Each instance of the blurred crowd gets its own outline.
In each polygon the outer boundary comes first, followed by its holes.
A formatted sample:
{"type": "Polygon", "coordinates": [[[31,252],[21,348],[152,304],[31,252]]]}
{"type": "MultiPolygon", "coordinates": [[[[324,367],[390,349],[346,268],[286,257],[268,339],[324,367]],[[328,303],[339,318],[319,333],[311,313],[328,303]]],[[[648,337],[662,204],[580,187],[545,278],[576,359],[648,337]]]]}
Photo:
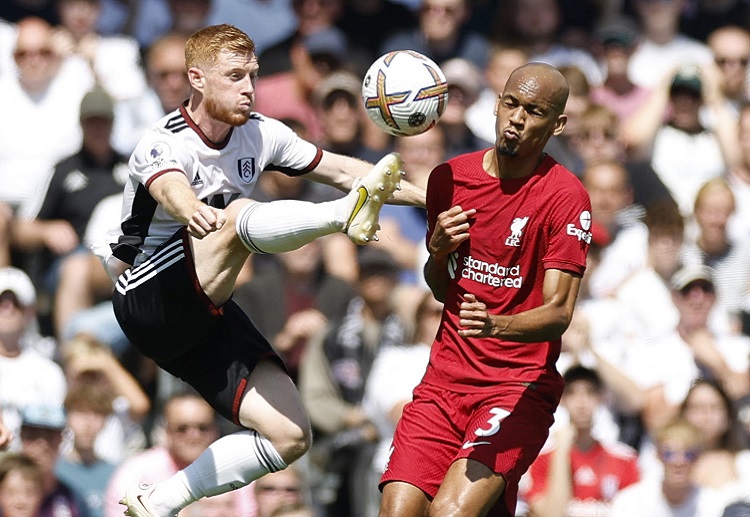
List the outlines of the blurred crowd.
{"type": "MultiPolygon", "coordinates": [[[[547,152],[577,175],[591,195],[592,212],[589,262],[574,320],[564,336],[558,366],[567,384],[547,446],[521,482],[519,517],[667,516],[750,517],[750,1],[730,0],[3,0],[0,4],[0,184],[0,407],[15,440],[0,460],[0,516],[114,517],[123,511],[117,503],[129,484],[163,480],[196,458],[217,437],[232,430],[197,394],[135,351],[120,330],[109,301],[113,285],[89,248],[119,221],[128,157],[145,128],[182,104],[189,92],[183,52],[186,37],[202,26],[228,22],[246,31],[255,42],[260,64],[255,111],[281,120],[318,146],[374,162],[389,151],[401,152],[410,182],[425,188],[432,167],[454,156],[490,147],[495,139],[494,106],[511,70],[529,61],[544,61],[561,68],[570,86],[565,132],[549,142],[547,152]],[[369,122],[361,102],[361,77],[377,56],[394,49],[416,49],[438,62],[447,77],[450,99],[439,125],[416,137],[391,138],[369,122]]],[[[342,234],[329,236],[290,253],[251,257],[233,295],[282,356],[302,395],[315,430],[314,447],[301,461],[235,492],[193,503],[179,517],[375,517],[379,503],[378,478],[386,463],[394,426],[425,369],[442,310],[422,281],[426,214],[418,208],[385,206],[378,241],[359,249],[342,234]]],[[[256,199],[326,200],[341,196],[336,190],[266,171],[253,192],[256,199]]]]}

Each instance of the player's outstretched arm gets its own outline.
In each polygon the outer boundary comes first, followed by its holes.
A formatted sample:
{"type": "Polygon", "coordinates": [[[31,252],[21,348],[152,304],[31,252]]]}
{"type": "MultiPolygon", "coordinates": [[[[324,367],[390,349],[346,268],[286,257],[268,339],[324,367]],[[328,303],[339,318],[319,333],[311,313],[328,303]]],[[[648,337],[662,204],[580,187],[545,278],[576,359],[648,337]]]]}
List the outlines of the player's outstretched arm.
{"type": "Polygon", "coordinates": [[[466,337],[495,337],[518,342],[538,342],[559,339],[567,328],[571,321],[580,284],[580,277],[562,270],[548,269],[545,273],[543,289],[543,304],[538,307],[512,315],[501,315],[489,314],[485,303],[481,302],[472,293],[466,293],[460,308],[460,326],[459,335],[466,337]]]}
{"type": "Polygon", "coordinates": [[[174,219],[187,226],[190,234],[199,239],[221,228],[226,221],[226,217],[223,211],[207,205],[199,200],[193,192],[185,175],[178,171],[170,171],[156,178],[149,186],[149,192],[152,196],[174,219]]]}
{"type": "Polygon", "coordinates": [[[460,244],[469,238],[469,231],[472,217],[477,213],[475,209],[464,210],[459,206],[455,206],[446,211],[439,214],[436,221],[435,228],[430,237],[428,248],[430,255],[425,265],[424,270],[425,279],[435,298],[439,301],[444,302],[449,278],[449,268],[450,254],[456,250],[460,244]]]}
{"type": "MultiPolygon", "coordinates": [[[[332,186],[344,192],[350,192],[354,179],[365,176],[373,168],[374,164],[355,158],[323,150],[321,161],[315,169],[303,177],[307,179],[332,186]]],[[[393,198],[387,200],[388,204],[408,205],[421,207],[425,207],[425,191],[418,187],[402,179],[400,183],[401,189],[394,192],[393,198]]]]}

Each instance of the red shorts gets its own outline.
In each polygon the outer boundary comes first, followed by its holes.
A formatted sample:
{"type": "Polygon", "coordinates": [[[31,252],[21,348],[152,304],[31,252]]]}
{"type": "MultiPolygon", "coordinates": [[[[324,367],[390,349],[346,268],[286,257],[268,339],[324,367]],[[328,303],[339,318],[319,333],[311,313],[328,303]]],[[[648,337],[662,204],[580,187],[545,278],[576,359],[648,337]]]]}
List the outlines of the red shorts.
{"type": "Polygon", "coordinates": [[[471,458],[489,467],[493,472],[502,474],[506,482],[505,493],[490,515],[514,516],[519,480],[537,456],[547,438],[559,397],[557,389],[511,383],[502,385],[493,393],[458,393],[423,383],[415,389],[413,401],[405,406],[394,437],[391,454],[380,482],[380,487],[391,481],[401,481],[416,486],[434,499],[451,463],[460,458],[471,458]]]}

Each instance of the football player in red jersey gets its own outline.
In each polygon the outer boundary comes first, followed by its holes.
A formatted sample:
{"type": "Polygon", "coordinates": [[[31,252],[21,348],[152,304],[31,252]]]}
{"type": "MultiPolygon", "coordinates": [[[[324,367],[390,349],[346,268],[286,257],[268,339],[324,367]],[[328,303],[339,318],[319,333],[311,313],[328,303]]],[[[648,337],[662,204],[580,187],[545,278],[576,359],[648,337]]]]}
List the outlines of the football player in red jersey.
{"type": "Polygon", "coordinates": [[[531,63],[514,70],[496,104],[496,147],[457,157],[435,168],[430,176],[427,192],[429,258],[425,267],[425,278],[436,298],[444,302],[443,320],[432,348],[429,367],[410,404],[406,405],[394,438],[391,456],[380,483],[383,491],[380,516],[514,516],[519,479],[536,457],[547,437],[564,384],[555,366],[561,347],[560,337],[571,321],[591,236],[590,199],[577,177],[543,152],[547,140],[563,131],[567,118],[564,112],[569,86],[558,70],[543,63],[531,63]]]}

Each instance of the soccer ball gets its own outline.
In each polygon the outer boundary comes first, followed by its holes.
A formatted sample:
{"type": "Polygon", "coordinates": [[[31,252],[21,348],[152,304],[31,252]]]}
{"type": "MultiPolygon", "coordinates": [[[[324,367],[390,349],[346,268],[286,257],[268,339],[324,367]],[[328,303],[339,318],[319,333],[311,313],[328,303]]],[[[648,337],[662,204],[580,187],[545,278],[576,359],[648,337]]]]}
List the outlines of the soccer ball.
{"type": "Polygon", "coordinates": [[[398,50],[387,53],[376,60],[370,67],[364,77],[362,85],[362,98],[369,118],[383,131],[394,136],[411,136],[423,133],[435,125],[445,110],[448,100],[448,89],[445,75],[436,63],[429,58],[413,50],[398,50]]]}

